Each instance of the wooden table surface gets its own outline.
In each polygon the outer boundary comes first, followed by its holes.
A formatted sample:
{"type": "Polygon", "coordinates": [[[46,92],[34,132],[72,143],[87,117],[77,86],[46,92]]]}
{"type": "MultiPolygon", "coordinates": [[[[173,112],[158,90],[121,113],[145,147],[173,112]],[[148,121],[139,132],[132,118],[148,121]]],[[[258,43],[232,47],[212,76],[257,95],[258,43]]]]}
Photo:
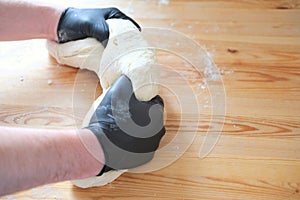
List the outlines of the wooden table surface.
{"type": "MultiPolygon", "coordinates": [[[[114,182],[103,187],[84,189],[77,188],[68,181],[44,186],[0,198],[7,199],[158,199],[300,199],[300,0],[233,1],[212,0],[208,1],[186,0],[155,1],[145,0],[120,1],[111,0],[109,1],[79,1],[75,4],[70,1],[63,1],[64,5],[81,6],[103,6],[114,5],[125,11],[139,22],[142,27],[160,27],[178,31],[201,44],[211,56],[219,70],[226,93],[224,98],[226,111],[223,116],[215,116],[211,111],[211,98],[215,95],[198,83],[203,83],[202,77],[198,78],[192,72],[189,84],[196,90],[200,116],[194,113],[195,108],[190,109],[188,119],[183,119],[185,130],[196,135],[191,146],[187,150],[176,162],[162,169],[149,173],[126,173],[114,182]],[[224,122],[224,126],[218,142],[210,154],[203,159],[199,159],[199,150],[210,128],[224,122]],[[199,126],[194,124],[199,120],[199,126]]],[[[80,73],[74,68],[59,65],[47,53],[44,40],[30,40],[32,41],[0,42],[0,125],[63,129],[76,128],[84,113],[79,110],[73,112],[77,101],[86,102],[87,108],[92,100],[85,97],[86,92],[96,91],[97,96],[102,91],[97,84],[97,78],[93,73],[86,71],[80,73]]],[[[178,122],[178,113],[172,111],[176,104],[166,97],[166,102],[169,112],[166,120],[167,134],[172,136],[180,126],[178,122]]],[[[165,61],[184,74],[190,69],[165,56],[165,61]]],[[[164,145],[171,141],[172,137],[165,136],[164,145]]],[[[171,82],[172,77],[165,75],[165,79],[171,82]]]]}

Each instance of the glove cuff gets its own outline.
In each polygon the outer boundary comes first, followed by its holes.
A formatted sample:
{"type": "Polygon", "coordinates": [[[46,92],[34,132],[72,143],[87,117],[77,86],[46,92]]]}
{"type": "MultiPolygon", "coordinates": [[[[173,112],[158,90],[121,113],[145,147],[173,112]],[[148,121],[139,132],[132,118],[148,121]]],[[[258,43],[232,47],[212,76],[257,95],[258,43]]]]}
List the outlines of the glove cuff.
{"type": "Polygon", "coordinates": [[[62,13],[58,23],[57,30],[57,35],[58,41],[59,43],[63,43],[64,41],[64,32],[65,31],[61,30],[61,25],[62,27],[63,20],[66,14],[69,9],[73,9],[70,7],[66,9],[62,12],[62,13]]]}
{"type": "MultiPolygon", "coordinates": [[[[106,150],[105,145],[100,141],[104,140],[100,137],[103,137],[103,131],[102,127],[99,127],[91,126],[89,127],[85,127],[85,129],[87,129],[91,131],[96,136],[99,143],[101,145],[105,160],[105,162],[107,162],[109,158],[108,156],[108,152],[106,150]]],[[[97,176],[101,176],[102,174],[114,169],[108,166],[104,163],[103,163],[104,165],[102,169],[97,176]]]]}

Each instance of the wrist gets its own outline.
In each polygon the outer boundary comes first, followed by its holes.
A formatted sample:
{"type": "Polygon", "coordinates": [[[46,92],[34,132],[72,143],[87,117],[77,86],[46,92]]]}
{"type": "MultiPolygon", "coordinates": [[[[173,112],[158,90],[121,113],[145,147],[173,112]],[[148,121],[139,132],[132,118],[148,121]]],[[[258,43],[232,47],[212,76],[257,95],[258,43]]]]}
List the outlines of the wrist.
{"type": "Polygon", "coordinates": [[[104,165],[104,156],[102,148],[98,141],[96,137],[90,130],[86,129],[80,129],[82,130],[78,130],[73,139],[76,144],[76,150],[74,151],[78,156],[78,163],[79,161],[81,167],[78,170],[78,174],[80,176],[75,178],[78,179],[90,177],[98,175],[99,173],[102,169],[104,165]]]}
{"type": "Polygon", "coordinates": [[[0,0],[0,9],[1,17],[0,24],[1,28],[0,35],[0,40],[5,41],[17,40],[34,39],[44,39],[57,40],[57,27],[61,14],[65,8],[52,4],[48,2],[38,1],[7,1],[1,2],[0,0]]]}
{"type": "Polygon", "coordinates": [[[25,21],[27,30],[28,29],[25,34],[28,34],[28,39],[33,38],[33,39],[40,38],[52,40],[57,41],[57,28],[61,15],[66,8],[62,6],[55,4],[54,4],[47,2],[40,1],[32,3],[28,2],[27,2],[20,8],[24,9],[21,11],[28,14],[25,15],[29,18],[25,21]]]}
{"type": "Polygon", "coordinates": [[[57,24],[56,30],[56,34],[57,38],[56,41],[60,43],[64,41],[63,37],[64,38],[65,37],[64,34],[65,34],[64,31],[61,30],[61,27],[63,23],[64,18],[68,10],[73,9],[69,7],[70,8],[66,8],[61,14],[57,24]]]}
{"type": "Polygon", "coordinates": [[[51,7],[49,13],[50,11],[48,22],[48,27],[46,28],[47,34],[47,39],[48,39],[59,42],[58,33],[58,28],[61,17],[63,13],[66,9],[67,8],[57,7],[53,7],[52,9],[51,7]]]}

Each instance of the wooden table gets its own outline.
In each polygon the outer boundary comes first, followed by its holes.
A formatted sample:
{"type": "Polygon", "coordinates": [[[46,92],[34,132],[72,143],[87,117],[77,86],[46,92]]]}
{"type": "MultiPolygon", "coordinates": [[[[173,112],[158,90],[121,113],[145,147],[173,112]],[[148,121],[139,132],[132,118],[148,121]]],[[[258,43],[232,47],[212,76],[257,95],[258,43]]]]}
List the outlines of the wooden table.
{"type": "MultiPolygon", "coordinates": [[[[127,173],[109,185],[97,188],[81,189],[74,186],[69,181],[44,186],[4,197],[0,199],[142,199],[285,199],[300,199],[300,10],[300,1],[254,1],[206,1],[184,0],[156,1],[113,1],[78,1],[75,6],[102,6],[115,5],[133,17],[144,27],[158,27],[167,28],[181,32],[205,47],[218,67],[226,93],[226,113],[222,116],[213,116],[210,111],[210,100],[213,95],[204,89],[197,100],[201,112],[199,116],[193,113],[192,107],[188,119],[184,119],[182,123],[188,123],[185,128],[196,136],[188,150],[172,165],[151,173],[127,173]],[[217,144],[209,155],[203,159],[199,159],[199,150],[210,128],[224,122],[224,126],[217,144]],[[199,120],[198,130],[194,131],[197,120],[199,120]]],[[[59,65],[48,54],[43,40],[30,40],[32,41],[0,42],[0,125],[65,129],[76,128],[84,113],[74,114],[74,83],[78,84],[77,90],[83,100],[90,103],[91,99],[84,99],[84,95],[87,90],[98,88],[96,94],[102,93],[97,83],[97,78],[93,73],[85,71],[79,79],[77,69],[59,65]]],[[[167,116],[166,124],[169,134],[177,130],[179,126],[176,113],[167,116]]],[[[188,69],[182,66],[176,65],[176,61],[166,59],[165,61],[185,74],[188,69]]],[[[191,87],[197,88],[203,79],[191,79],[190,83],[191,87]]],[[[164,145],[171,141],[167,136],[164,145]]],[[[63,1],[67,5],[75,5],[67,1],[63,1]]],[[[166,104],[173,105],[168,99],[166,104]]]]}

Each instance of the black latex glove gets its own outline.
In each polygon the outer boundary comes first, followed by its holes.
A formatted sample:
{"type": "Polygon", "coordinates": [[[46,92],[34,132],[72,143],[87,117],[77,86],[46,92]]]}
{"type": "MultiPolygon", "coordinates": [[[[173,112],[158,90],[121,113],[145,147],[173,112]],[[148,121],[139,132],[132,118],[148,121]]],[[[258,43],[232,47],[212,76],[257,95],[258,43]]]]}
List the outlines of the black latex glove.
{"type": "Polygon", "coordinates": [[[164,108],[163,101],[160,96],[156,96],[151,100],[147,102],[137,100],[133,92],[131,81],[123,74],[111,87],[94,113],[87,128],[93,132],[96,136],[103,149],[105,157],[105,165],[99,175],[101,175],[105,172],[115,169],[127,169],[136,167],[144,164],[152,160],[153,156],[159,145],[161,139],[165,133],[165,129],[163,123],[163,116],[164,108]]]}
{"type": "Polygon", "coordinates": [[[57,31],[58,37],[59,42],[62,43],[75,40],[82,39],[89,37],[93,37],[100,41],[105,47],[109,37],[109,29],[108,25],[105,20],[109,19],[114,18],[129,20],[140,30],[140,26],[132,19],[126,15],[116,8],[103,8],[87,9],[67,8],[62,14],[59,22],[57,31]]]}

